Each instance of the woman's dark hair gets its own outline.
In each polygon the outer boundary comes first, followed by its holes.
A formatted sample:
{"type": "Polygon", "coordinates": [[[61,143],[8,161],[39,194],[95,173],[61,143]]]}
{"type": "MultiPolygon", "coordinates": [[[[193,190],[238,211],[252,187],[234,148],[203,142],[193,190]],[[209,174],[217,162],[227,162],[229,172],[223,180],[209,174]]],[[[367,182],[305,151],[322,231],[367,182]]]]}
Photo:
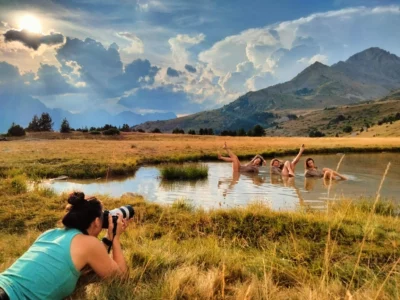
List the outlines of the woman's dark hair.
{"type": "Polygon", "coordinates": [[[259,158],[258,157],[259,160],[258,167],[261,167],[263,164],[263,159],[259,158]]]}
{"type": "Polygon", "coordinates": [[[277,168],[283,169],[284,164],[279,159],[275,158],[273,159],[272,159],[270,163],[270,167],[273,167],[274,162],[277,161],[279,162],[279,167],[277,168]]]}
{"type": "Polygon", "coordinates": [[[87,230],[92,222],[98,217],[100,218],[102,215],[102,204],[98,199],[94,197],[86,199],[84,193],[80,192],[74,192],[69,195],[68,199],[67,212],[62,221],[65,227],[70,228],[74,228],[80,230],[82,233],[87,234],[87,230]]]}
{"type": "MultiPolygon", "coordinates": [[[[315,165],[315,163],[313,159],[311,158],[307,158],[305,162],[305,169],[307,170],[311,168],[308,166],[308,162],[311,161],[313,161],[314,163],[315,165]]],[[[314,164],[314,168],[318,168],[315,166],[314,164]]]]}
{"type": "Polygon", "coordinates": [[[254,160],[253,162],[258,159],[259,159],[259,164],[258,162],[257,166],[260,167],[262,166],[264,161],[265,161],[262,156],[258,155],[257,156],[254,160]]]}

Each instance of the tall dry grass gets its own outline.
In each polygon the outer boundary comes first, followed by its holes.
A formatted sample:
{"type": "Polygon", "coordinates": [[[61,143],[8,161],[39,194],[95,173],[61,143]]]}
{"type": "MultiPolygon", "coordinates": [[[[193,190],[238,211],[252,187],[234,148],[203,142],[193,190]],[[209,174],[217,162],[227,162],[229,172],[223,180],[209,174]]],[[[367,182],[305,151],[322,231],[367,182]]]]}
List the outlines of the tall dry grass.
{"type": "MultiPolygon", "coordinates": [[[[397,288],[400,279],[397,271],[400,254],[400,221],[395,213],[399,207],[391,203],[381,202],[342,200],[331,204],[328,212],[275,212],[257,202],[242,208],[206,211],[194,208],[181,201],[169,207],[146,202],[140,197],[127,195],[117,199],[99,196],[107,209],[126,204],[133,204],[136,212],[134,222],[122,239],[124,254],[130,268],[128,280],[104,282],[84,278],[71,299],[342,299],[350,296],[354,299],[389,299],[398,297],[397,288]],[[373,215],[373,231],[365,231],[366,220],[373,215]]],[[[35,189],[31,191],[18,189],[11,193],[12,179],[21,175],[15,174],[0,181],[0,271],[10,266],[29,246],[42,231],[58,225],[66,202],[66,195],[57,195],[48,190],[35,189]]]]}

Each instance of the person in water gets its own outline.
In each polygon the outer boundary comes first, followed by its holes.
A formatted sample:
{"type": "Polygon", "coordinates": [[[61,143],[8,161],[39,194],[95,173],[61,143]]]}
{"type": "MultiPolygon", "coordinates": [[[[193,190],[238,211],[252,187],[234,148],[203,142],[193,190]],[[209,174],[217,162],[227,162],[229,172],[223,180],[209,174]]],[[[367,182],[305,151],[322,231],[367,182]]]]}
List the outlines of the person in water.
{"type": "Polygon", "coordinates": [[[313,158],[307,158],[305,162],[305,177],[309,178],[310,177],[318,178],[331,179],[336,179],[338,178],[342,180],[346,180],[347,178],[341,174],[328,168],[317,169],[319,168],[315,165],[313,158]]]}
{"type": "Polygon", "coordinates": [[[276,158],[272,159],[270,164],[271,172],[272,175],[279,175],[293,177],[295,176],[295,168],[305,148],[304,144],[302,144],[300,148],[299,152],[295,158],[291,161],[285,161],[284,163],[276,158]]]}
{"type": "Polygon", "coordinates": [[[63,299],[72,294],[84,267],[88,266],[98,275],[102,278],[114,276],[124,277],[128,269],[122,251],[120,243],[120,236],[127,229],[128,221],[124,220],[121,215],[118,216],[116,232],[113,237],[113,229],[114,225],[110,214],[108,218],[108,232],[102,242],[96,238],[102,230],[103,214],[103,207],[101,202],[95,198],[86,199],[83,193],[75,192],[69,195],[67,211],[62,220],[65,227],[48,230],[39,236],[30,248],[6,270],[0,274],[0,300],[29,299],[63,299]],[[112,244],[112,258],[107,252],[107,248],[112,244]]]}
{"type": "Polygon", "coordinates": [[[230,157],[225,157],[221,156],[218,152],[218,159],[229,162],[233,162],[232,163],[233,172],[241,172],[258,173],[259,169],[259,167],[266,164],[266,161],[260,155],[256,155],[249,163],[245,165],[241,165],[241,164],[238,158],[227,146],[226,142],[225,141],[223,149],[225,149],[230,157]]]}

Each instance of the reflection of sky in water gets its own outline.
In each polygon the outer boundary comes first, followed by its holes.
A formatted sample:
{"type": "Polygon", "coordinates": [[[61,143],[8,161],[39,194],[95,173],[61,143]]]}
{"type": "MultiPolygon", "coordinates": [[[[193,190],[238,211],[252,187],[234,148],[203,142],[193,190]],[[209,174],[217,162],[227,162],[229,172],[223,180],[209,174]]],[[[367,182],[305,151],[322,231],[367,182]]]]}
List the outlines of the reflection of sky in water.
{"type": "MultiPolygon", "coordinates": [[[[258,175],[242,174],[238,177],[233,177],[231,163],[207,163],[209,170],[208,179],[194,182],[163,182],[159,177],[159,170],[155,167],[141,167],[133,177],[109,181],[99,180],[61,181],[46,184],[58,192],[80,190],[88,195],[97,194],[107,194],[111,196],[118,197],[127,192],[141,194],[149,201],[153,201],[159,203],[170,204],[179,199],[185,199],[197,207],[210,208],[221,207],[226,208],[246,205],[251,202],[260,202],[267,203],[275,210],[286,209],[293,210],[303,203],[316,209],[325,207],[325,201],[328,197],[328,190],[324,185],[322,179],[305,179],[303,175],[304,165],[304,158],[302,158],[296,168],[296,178],[284,182],[279,176],[270,176],[268,167],[261,167],[258,175]]],[[[329,199],[338,199],[345,197],[375,196],[387,163],[391,161],[392,165],[381,192],[382,197],[397,199],[400,194],[400,176],[398,154],[382,153],[384,154],[350,154],[345,157],[339,171],[349,177],[348,181],[334,182],[329,195],[329,199]]],[[[336,155],[320,155],[314,157],[316,165],[320,167],[329,167],[335,169],[340,157],[336,155]]]]}

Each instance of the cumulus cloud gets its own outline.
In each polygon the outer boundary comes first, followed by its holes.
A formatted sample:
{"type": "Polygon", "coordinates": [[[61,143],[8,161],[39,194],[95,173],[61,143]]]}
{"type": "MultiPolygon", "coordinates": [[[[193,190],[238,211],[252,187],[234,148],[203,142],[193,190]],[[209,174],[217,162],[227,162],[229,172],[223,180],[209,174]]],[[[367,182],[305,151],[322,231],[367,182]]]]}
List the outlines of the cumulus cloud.
{"type": "Polygon", "coordinates": [[[312,64],[316,62],[320,62],[324,64],[327,64],[328,62],[328,57],[326,55],[318,54],[316,55],[315,55],[310,58],[304,57],[297,61],[300,63],[303,63],[307,65],[308,65],[312,64]]]}
{"type": "Polygon", "coordinates": [[[198,54],[199,62],[206,64],[216,75],[220,77],[218,81],[225,93],[243,93],[247,91],[267,87],[268,85],[286,81],[291,79],[309,65],[317,61],[327,64],[335,63],[339,60],[347,59],[350,55],[376,45],[392,51],[400,48],[400,32],[394,29],[400,27],[400,6],[388,6],[371,8],[359,7],[314,14],[296,20],[279,23],[260,28],[246,30],[236,35],[229,36],[216,43],[210,48],[198,54]],[[251,66],[248,62],[252,63],[252,72],[238,69],[238,66],[251,66]],[[389,34],[392,38],[386,39],[389,34]]]}
{"type": "Polygon", "coordinates": [[[245,93],[248,89],[245,82],[258,72],[253,63],[249,61],[240,63],[236,67],[236,72],[228,72],[225,76],[220,78],[219,83],[223,88],[224,91],[228,93],[233,93],[238,94],[245,93]]]}
{"type": "Polygon", "coordinates": [[[189,98],[188,94],[182,91],[175,91],[173,86],[162,86],[154,89],[142,88],[144,89],[139,89],[133,94],[129,96],[121,98],[118,104],[134,110],[142,110],[144,109],[162,112],[165,111],[173,111],[177,113],[184,113],[198,111],[202,110],[203,107],[199,104],[194,102],[189,98]]]}
{"type": "Polygon", "coordinates": [[[179,34],[175,37],[168,40],[172,54],[172,58],[177,65],[182,67],[190,61],[189,53],[187,49],[195,45],[201,43],[205,39],[205,35],[201,33],[201,34],[190,36],[186,34],[179,34]]]}
{"type": "Polygon", "coordinates": [[[12,65],[5,62],[0,62],[0,84],[5,83],[19,79],[20,76],[18,68],[12,65]]]}
{"type": "Polygon", "coordinates": [[[32,87],[32,94],[37,95],[42,95],[46,96],[50,95],[54,95],[77,92],[76,88],[71,85],[67,82],[67,78],[62,75],[56,66],[51,66],[46,64],[42,64],[37,73],[37,80],[31,82],[32,87]]]}
{"type": "Polygon", "coordinates": [[[153,84],[155,76],[159,70],[157,66],[152,66],[149,60],[137,59],[124,66],[121,62],[118,45],[113,44],[106,48],[101,43],[89,38],[83,41],[78,39],[73,39],[67,38],[67,42],[58,50],[56,57],[61,64],[63,69],[68,70],[71,74],[71,68],[74,67],[75,79],[77,86],[84,84],[91,92],[102,98],[106,98],[119,97],[130,90],[138,87],[153,84]]]}
{"type": "Polygon", "coordinates": [[[38,50],[39,47],[43,44],[50,46],[62,44],[64,41],[64,35],[57,33],[52,33],[49,35],[45,35],[37,33],[33,33],[26,30],[20,30],[22,31],[14,30],[8,30],[4,35],[5,42],[11,42],[16,41],[20,42],[25,45],[25,46],[34,50],[38,50]]]}
{"type": "Polygon", "coordinates": [[[256,91],[275,84],[278,83],[276,78],[269,72],[264,72],[260,73],[256,74],[258,75],[253,76],[246,81],[246,86],[248,91],[256,91]]]}
{"type": "Polygon", "coordinates": [[[78,39],[67,38],[66,43],[60,48],[57,51],[56,58],[64,68],[68,61],[75,61],[80,67],[81,79],[89,85],[98,94],[109,96],[114,95],[114,87],[109,85],[109,80],[112,78],[123,74],[123,67],[118,50],[114,47],[105,48],[102,44],[92,39],[87,38],[83,41],[78,39]]]}
{"type": "Polygon", "coordinates": [[[127,40],[131,43],[130,46],[121,49],[129,54],[142,54],[144,51],[144,45],[142,40],[133,33],[127,32],[118,32],[117,35],[127,40]]]}
{"type": "Polygon", "coordinates": [[[28,72],[21,75],[17,67],[5,62],[0,62],[0,91],[8,92],[38,96],[43,96],[56,95],[68,93],[73,93],[78,92],[76,88],[68,82],[68,78],[62,75],[57,67],[45,64],[42,64],[37,73],[28,72]]]}
{"type": "Polygon", "coordinates": [[[156,66],[152,66],[149,60],[138,59],[125,66],[124,73],[110,79],[111,86],[113,86],[120,95],[124,92],[139,87],[143,85],[152,85],[154,82],[154,78],[160,69],[156,66]]]}

